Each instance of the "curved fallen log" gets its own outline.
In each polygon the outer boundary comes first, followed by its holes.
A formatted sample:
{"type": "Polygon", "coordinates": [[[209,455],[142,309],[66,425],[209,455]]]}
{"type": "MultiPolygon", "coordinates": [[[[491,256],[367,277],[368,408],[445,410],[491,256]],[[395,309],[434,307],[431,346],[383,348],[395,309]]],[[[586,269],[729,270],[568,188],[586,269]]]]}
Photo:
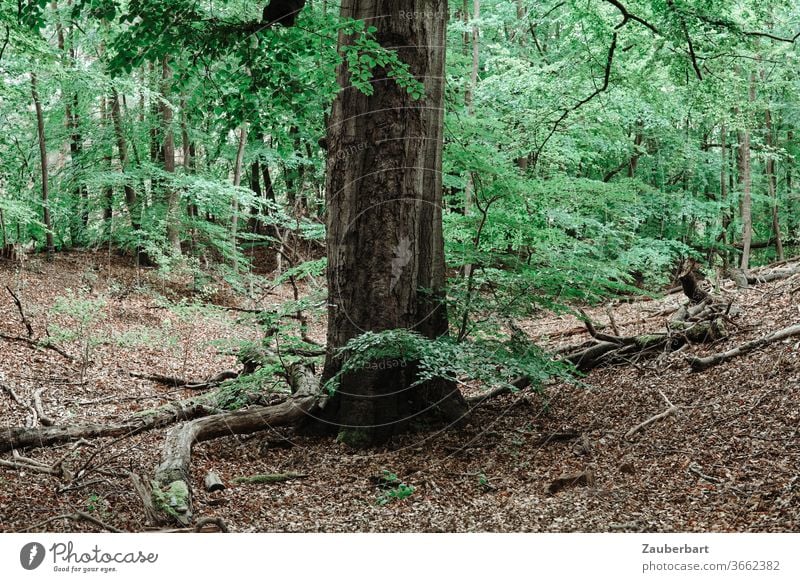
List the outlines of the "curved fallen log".
{"type": "Polygon", "coordinates": [[[0,429],[0,453],[16,449],[25,449],[38,448],[83,439],[106,437],[117,437],[136,434],[146,431],[165,427],[180,421],[194,419],[216,413],[217,409],[209,404],[207,398],[196,398],[180,402],[174,402],[155,409],[137,413],[121,421],[108,423],[80,423],[76,424],[26,428],[18,427],[0,429]]]}
{"type": "Polygon", "coordinates": [[[690,359],[690,365],[693,371],[703,371],[715,365],[726,361],[755,350],[777,341],[800,335],[800,323],[771,333],[761,338],[747,342],[730,350],[702,358],[694,357],[690,359]]]}
{"type": "Polygon", "coordinates": [[[214,415],[188,422],[171,430],[166,439],[162,462],[156,470],[152,485],[154,505],[166,518],[170,518],[182,526],[190,526],[192,519],[192,492],[190,476],[191,453],[194,444],[226,436],[255,433],[276,426],[284,426],[302,420],[320,401],[318,381],[309,368],[297,367],[290,371],[290,381],[294,394],[287,400],[279,404],[270,406],[254,406],[244,409],[214,415]]]}

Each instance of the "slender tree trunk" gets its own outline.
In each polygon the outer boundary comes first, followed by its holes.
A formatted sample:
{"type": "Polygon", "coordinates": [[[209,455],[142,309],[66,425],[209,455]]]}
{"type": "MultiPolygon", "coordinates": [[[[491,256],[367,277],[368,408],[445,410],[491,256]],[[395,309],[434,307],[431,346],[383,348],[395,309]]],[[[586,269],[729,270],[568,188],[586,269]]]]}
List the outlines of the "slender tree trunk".
{"type": "MultiPolygon", "coordinates": [[[[160,105],[161,120],[163,135],[163,153],[164,171],[173,175],[175,171],[175,151],[173,123],[173,111],[171,107],[166,101],[166,97],[170,94],[172,73],[169,63],[169,57],[164,57],[162,63],[162,86],[161,90],[162,98],[160,105]]],[[[169,183],[166,187],[167,219],[167,238],[174,256],[181,255],[180,226],[179,192],[169,183]]]]}
{"type": "MultiPolygon", "coordinates": [[[[376,39],[384,46],[398,47],[399,56],[425,85],[426,97],[416,102],[380,70],[375,71],[374,94],[369,96],[351,88],[346,63],[339,66],[336,79],[342,88],[335,101],[328,125],[327,208],[328,287],[329,291],[327,353],[323,381],[337,374],[348,356],[339,351],[349,340],[364,333],[402,328],[432,339],[448,333],[447,313],[443,303],[445,274],[442,216],[443,71],[447,6],[445,0],[346,0],[340,10],[343,18],[362,19],[377,26],[376,39]],[[380,18],[399,10],[430,14],[427,18],[380,18]]],[[[442,418],[459,419],[467,408],[458,390],[451,383],[431,381],[413,387],[417,366],[404,360],[387,358],[373,367],[343,374],[337,391],[321,413],[325,426],[337,428],[340,440],[354,446],[367,446],[390,437],[426,412],[442,418]]],[[[342,35],[339,43],[352,43],[352,38],[342,35]]]]}
{"type": "MultiPolygon", "coordinates": [[[[742,254],[740,268],[745,270],[749,268],[752,237],[752,207],[751,188],[752,184],[751,167],[750,136],[750,129],[746,127],[739,132],[739,171],[742,188],[741,213],[742,221],[742,254]]],[[[749,83],[749,100],[751,104],[755,101],[755,73],[751,73],[749,83]]]]}
{"type": "Polygon", "coordinates": [[[765,112],[766,143],[768,150],[768,155],[765,166],[766,178],[768,187],[768,191],[772,206],[771,212],[772,216],[772,226],[777,258],[778,262],[784,260],[784,252],[780,226],[779,213],[779,203],[777,192],[775,161],[773,150],[774,140],[773,136],[772,117],[769,107],[765,112]]]}
{"type": "MultiPolygon", "coordinates": [[[[71,163],[75,168],[74,174],[77,184],[74,190],[77,211],[74,215],[78,220],[69,220],[70,238],[74,245],[85,234],[88,227],[89,219],[88,189],[81,179],[83,174],[81,156],[83,149],[83,140],[80,132],[79,99],[77,92],[68,95],[68,91],[64,91],[65,95],[65,125],[69,134],[69,146],[71,163]]],[[[76,62],[77,54],[71,38],[71,33],[69,28],[66,36],[58,15],[58,0],[52,0],[51,9],[56,16],[55,21],[56,42],[63,62],[68,58],[71,63],[76,62]],[[66,37],[70,38],[70,45],[67,50],[66,37]]]]}
{"type": "MultiPolygon", "coordinates": [[[[480,52],[480,39],[477,21],[480,17],[480,0],[473,0],[473,18],[475,21],[472,28],[472,62],[470,78],[470,83],[465,98],[467,109],[467,114],[470,118],[474,116],[474,97],[477,87],[480,52]]],[[[472,210],[475,187],[475,178],[472,171],[468,169],[467,176],[467,180],[464,195],[464,214],[466,218],[471,214],[472,210]]],[[[473,265],[470,263],[464,265],[463,274],[465,278],[469,278],[473,269],[473,265]]]]}
{"type": "MultiPolygon", "coordinates": [[[[110,240],[112,227],[113,211],[113,186],[108,185],[104,188],[103,207],[103,217],[105,224],[106,233],[110,240]]],[[[103,123],[108,124],[113,114],[109,113],[109,108],[105,96],[101,96],[100,101],[100,116],[103,123]]],[[[113,146],[109,145],[106,149],[103,159],[104,163],[109,171],[112,169],[113,146]]]]}
{"type": "MultiPolygon", "coordinates": [[[[721,226],[722,224],[721,241],[727,248],[728,240],[728,235],[727,230],[730,224],[731,218],[728,206],[728,178],[727,141],[727,128],[723,122],[720,129],[720,202],[722,209],[721,226]]],[[[730,260],[729,251],[726,249],[722,254],[724,270],[728,268],[730,260]]]]}
{"type": "MultiPolygon", "coordinates": [[[[789,237],[796,243],[800,238],[800,204],[798,204],[799,196],[793,192],[793,179],[794,165],[790,163],[786,163],[786,194],[789,207],[789,237]]],[[[787,138],[786,149],[789,150],[792,145],[794,134],[790,129],[787,133],[787,138]]]]}
{"type": "Polygon", "coordinates": [[[54,242],[50,212],[49,200],[48,169],[48,164],[44,122],[40,98],[39,98],[37,78],[35,73],[31,73],[31,93],[34,104],[37,123],[37,131],[40,155],[42,200],[43,210],[43,221],[46,232],[46,247],[47,261],[51,260],[54,252],[54,242]]]}
{"type": "MultiPolygon", "coordinates": [[[[150,265],[151,261],[143,249],[140,242],[141,236],[141,210],[136,190],[130,182],[130,177],[126,177],[123,189],[125,202],[130,218],[132,231],[137,238],[136,252],[137,264],[142,265],[150,265]]],[[[111,114],[122,174],[128,173],[129,165],[128,145],[122,122],[122,113],[120,96],[116,88],[112,88],[111,99],[111,114]]]]}
{"type": "MultiPolygon", "coordinates": [[[[236,188],[240,187],[242,172],[244,155],[247,138],[247,128],[244,124],[240,130],[239,143],[234,168],[233,184],[236,188]]],[[[236,255],[238,230],[239,210],[238,193],[235,193],[232,204],[231,236],[234,255],[232,260],[235,268],[237,264],[237,259],[236,255]]]]}

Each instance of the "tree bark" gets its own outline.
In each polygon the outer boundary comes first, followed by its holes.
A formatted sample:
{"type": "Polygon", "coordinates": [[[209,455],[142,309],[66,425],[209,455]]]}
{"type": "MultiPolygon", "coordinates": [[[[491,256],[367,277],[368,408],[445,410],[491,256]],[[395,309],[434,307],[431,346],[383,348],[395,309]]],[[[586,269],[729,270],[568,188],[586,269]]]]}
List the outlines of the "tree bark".
{"type": "MultiPolygon", "coordinates": [[[[112,185],[106,185],[103,190],[103,215],[105,231],[110,240],[112,232],[113,210],[113,200],[114,190],[112,185]]],[[[104,124],[108,124],[110,116],[108,104],[105,95],[100,96],[100,119],[104,124]]],[[[105,149],[103,160],[109,172],[112,168],[113,146],[109,144],[105,149]]],[[[87,215],[82,218],[84,229],[88,224],[88,208],[86,209],[87,215]]]]}
{"type": "MultiPolygon", "coordinates": [[[[426,96],[417,102],[378,67],[374,73],[374,95],[366,95],[351,87],[346,63],[337,70],[337,82],[344,88],[335,99],[327,130],[328,158],[326,184],[329,307],[328,311],[327,354],[323,381],[335,376],[347,356],[338,352],[349,340],[365,332],[404,328],[431,339],[448,333],[447,313],[443,302],[445,277],[442,214],[443,69],[447,5],[445,0],[345,0],[340,13],[345,18],[363,19],[377,27],[376,38],[385,47],[394,47],[415,77],[424,81],[426,96]],[[384,18],[399,11],[431,14],[429,18],[384,18]]],[[[458,390],[450,383],[432,382],[410,388],[416,377],[414,363],[393,362],[343,375],[339,388],[323,412],[329,428],[338,427],[340,440],[354,446],[368,446],[386,439],[407,427],[410,421],[426,410],[448,419],[457,419],[468,409],[458,390]]],[[[353,41],[342,34],[340,44],[353,41]]]]}
{"type": "MultiPolygon", "coordinates": [[[[125,203],[130,217],[131,227],[137,239],[136,250],[137,264],[142,265],[150,265],[151,261],[139,242],[141,227],[141,211],[136,191],[131,183],[126,178],[123,188],[125,203]]],[[[120,96],[116,88],[112,88],[111,95],[111,114],[121,170],[123,174],[127,173],[130,165],[129,160],[127,139],[126,139],[122,122],[122,113],[120,96]]]]}
{"type": "Polygon", "coordinates": [[[31,73],[31,93],[34,104],[37,123],[37,131],[40,156],[42,187],[43,220],[46,231],[46,247],[47,261],[51,260],[54,252],[54,241],[50,214],[48,180],[48,167],[47,150],[42,109],[38,91],[37,77],[35,73],[31,73]]]}
{"type": "MultiPolygon", "coordinates": [[[[247,128],[244,124],[240,130],[238,147],[234,167],[233,185],[236,189],[240,186],[242,173],[244,155],[247,138],[247,128]]],[[[237,266],[237,260],[236,256],[238,229],[239,214],[238,193],[235,193],[232,203],[231,236],[234,255],[232,259],[235,270],[237,266]]]]}
{"type": "MultiPolygon", "coordinates": [[[[468,117],[474,117],[474,95],[477,87],[480,55],[480,34],[477,22],[480,17],[480,0],[473,0],[473,19],[477,21],[472,26],[472,62],[469,86],[465,98],[468,117]]],[[[475,194],[475,178],[472,171],[468,167],[467,174],[467,180],[464,195],[464,216],[468,218],[472,211],[473,201],[475,194]]],[[[473,269],[473,265],[470,263],[464,265],[463,274],[465,279],[469,279],[473,269]]]]}
{"type": "MultiPolygon", "coordinates": [[[[175,148],[173,124],[173,111],[166,99],[170,92],[172,75],[172,71],[169,62],[169,57],[164,57],[162,63],[162,79],[160,108],[163,137],[163,153],[164,171],[173,175],[175,171],[175,148]]],[[[168,184],[166,190],[167,218],[167,237],[172,253],[176,256],[181,255],[179,200],[179,193],[172,184],[168,184]]]]}
{"type": "MultiPolygon", "coordinates": [[[[740,268],[745,270],[749,268],[750,254],[750,246],[752,239],[752,207],[751,188],[752,184],[751,167],[750,136],[750,129],[746,127],[739,132],[739,170],[742,187],[741,215],[742,219],[742,245],[743,245],[740,268]]],[[[749,103],[755,102],[755,74],[751,72],[749,83],[749,103]]]]}
{"type": "Polygon", "coordinates": [[[773,137],[772,116],[769,107],[765,112],[766,143],[768,150],[768,156],[766,161],[765,168],[769,197],[772,204],[772,226],[776,252],[776,257],[778,261],[785,260],[781,234],[779,215],[779,204],[777,193],[775,162],[773,151],[774,140],[773,137]]]}

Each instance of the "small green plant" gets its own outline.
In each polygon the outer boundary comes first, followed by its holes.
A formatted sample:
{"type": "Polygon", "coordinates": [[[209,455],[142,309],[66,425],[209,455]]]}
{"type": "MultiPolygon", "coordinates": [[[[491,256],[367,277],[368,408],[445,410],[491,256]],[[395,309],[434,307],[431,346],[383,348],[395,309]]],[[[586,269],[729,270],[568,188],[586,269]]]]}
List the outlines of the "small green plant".
{"type": "Polygon", "coordinates": [[[105,310],[107,303],[103,297],[91,298],[84,298],[77,296],[72,290],[68,289],[66,295],[57,297],[53,305],[49,310],[49,314],[59,319],[64,324],[52,323],[48,325],[48,337],[50,343],[74,342],[78,344],[80,352],[81,382],[85,379],[86,372],[90,364],[94,348],[107,340],[98,328],[100,323],[106,318],[105,310]]]}
{"type": "Polygon", "coordinates": [[[384,469],[383,476],[380,480],[380,486],[385,489],[378,495],[377,504],[383,506],[396,501],[400,501],[409,497],[414,493],[415,489],[413,485],[409,485],[402,482],[397,475],[384,469]]]}
{"type": "Polygon", "coordinates": [[[88,512],[96,512],[100,513],[104,515],[108,512],[107,504],[103,497],[96,492],[92,492],[87,498],[85,504],[85,510],[88,512]]]}

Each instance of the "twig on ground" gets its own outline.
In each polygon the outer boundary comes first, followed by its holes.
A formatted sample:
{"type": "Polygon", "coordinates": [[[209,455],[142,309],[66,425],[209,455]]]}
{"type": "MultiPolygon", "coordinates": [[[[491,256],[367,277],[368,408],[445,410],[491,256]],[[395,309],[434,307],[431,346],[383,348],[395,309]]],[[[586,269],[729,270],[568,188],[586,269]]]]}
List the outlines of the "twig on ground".
{"type": "Polygon", "coordinates": [[[13,300],[21,317],[22,321],[26,328],[28,338],[33,338],[34,334],[32,327],[29,321],[24,312],[22,304],[20,300],[11,287],[7,285],[6,289],[12,297],[13,300]]]}
{"type": "Polygon", "coordinates": [[[79,511],[69,514],[63,514],[49,518],[43,521],[23,529],[17,531],[16,533],[28,532],[37,529],[55,521],[65,519],[78,522],[83,521],[89,522],[107,531],[114,533],[123,533],[122,531],[105,523],[99,519],[89,514],[79,511]]]}
{"type": "Polygon", "coordinates": [[[665,394],[659,388],[659,392],[666,402],[668,406],[666,410],[648,419],[631,429],[624,435],[626,439],[629,439],[638,432],[657,421],[677,413],[678,409],[674,404],[672,404],[665,394]]]}

